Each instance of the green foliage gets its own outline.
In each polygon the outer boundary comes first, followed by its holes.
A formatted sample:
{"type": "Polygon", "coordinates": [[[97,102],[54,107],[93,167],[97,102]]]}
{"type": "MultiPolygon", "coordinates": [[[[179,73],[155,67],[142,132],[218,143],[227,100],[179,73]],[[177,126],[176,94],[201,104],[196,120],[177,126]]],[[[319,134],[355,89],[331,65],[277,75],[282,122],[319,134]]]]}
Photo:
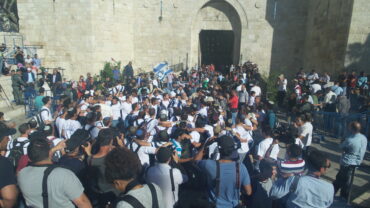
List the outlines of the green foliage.
{"type": "Polygon", "coordinates": [[[280,74],[279,72],[275,71],[271,71],[268,77],[264,76],[263,78],[266,83],[267,97],[267,99],[276,103],[277,101],[277,95],[278,91],[277,86],[277,79],[280,74]]]}
{"type": "Polygon", "coordinates": [[[115,69],[119,69],[120,71],[121,67],[121,61],[115,62],[114,63],[110,62],[109,63],[108,61],[104,63],[104,67],[103,68],[100,72],[100,76],[101,80],[106,80],[106,78],[110,78],[112,81],[113,77],[113,70],[115,69]]]}
{"type": "Polygon", "coordinates": [[[113,79],[113,70],[112,66],[110,62],[105,62],[103,69],[100,72],[100,76],[102,80],[104,80],[109,77],[109,78],[113,79]]]}

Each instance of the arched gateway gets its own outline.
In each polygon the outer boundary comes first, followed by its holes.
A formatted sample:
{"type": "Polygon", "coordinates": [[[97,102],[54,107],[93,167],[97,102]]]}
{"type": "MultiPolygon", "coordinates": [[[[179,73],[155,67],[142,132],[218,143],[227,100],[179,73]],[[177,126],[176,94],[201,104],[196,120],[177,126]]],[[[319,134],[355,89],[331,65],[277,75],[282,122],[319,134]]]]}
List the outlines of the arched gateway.
{"type": "Polygon", "coordinates": [[[193,19],[191,35],[191,62],[194,64],[199,63],[204,64],[208,64],[212,63],[216,64],[216,68],[221,69],[226,65],[234,64],[238,64],[240,60],[240,51],[242,39],[242,26],[247,24],[246,16],[244,11],[237,1],[233,0],[212,0],[210,1],[201,1],[200,9],[197,12],[193,19]]]}

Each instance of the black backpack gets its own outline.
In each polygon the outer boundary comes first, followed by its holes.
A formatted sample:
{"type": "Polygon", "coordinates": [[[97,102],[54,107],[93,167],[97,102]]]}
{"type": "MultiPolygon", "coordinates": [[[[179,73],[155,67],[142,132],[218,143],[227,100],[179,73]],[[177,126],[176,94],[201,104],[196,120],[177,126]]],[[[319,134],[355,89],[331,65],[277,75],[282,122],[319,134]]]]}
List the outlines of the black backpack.
{"type": "Polygon", "coordinates": [[[131,113],[127,115],[124,122],[124,125],[126,129],[130,127],[131,126],[133,126],[135,121],[137,118],[138,117],[131,113]]]}
{"type": "Polygon", "coordinates": [[[25,144],[29,143],[29,140],[23,141],[24,142],[19,142],[16,140],[13,141],[13,146],[8,157],[10,161],[11,161],[15,168],[16,167],[17,167],[19,160],[24,153],[23,149],[25,144]]]}
{"type": "Polygon", "coordinates": [[[45,111],[47,111],[49,115],[49,112],[50,114],[49,110],[45,109],[42,109],[42,110],[38,112],[35,116],[33,116],[31,120],[33,120],[37,122],[37,125],[38,129],[43,129],[45,126],[45,124],[42,118],[41,113],[45,111]]]}
{"type": "MultiPolygon", "coordinates": [[[[115,204],[116,205],[121,201],[123,201],[131,205],[132,207],[137,208],[145,208],[141,202],[137,199],[134,197],[130,195],[120,195],[117,200],[115,204]]],[[[150,190],[152,198],[152,208],[158,208],[159,206],[158,196],[155,188],[154,185],[149,183],[150,184],[147,184],[150,190]]]]}

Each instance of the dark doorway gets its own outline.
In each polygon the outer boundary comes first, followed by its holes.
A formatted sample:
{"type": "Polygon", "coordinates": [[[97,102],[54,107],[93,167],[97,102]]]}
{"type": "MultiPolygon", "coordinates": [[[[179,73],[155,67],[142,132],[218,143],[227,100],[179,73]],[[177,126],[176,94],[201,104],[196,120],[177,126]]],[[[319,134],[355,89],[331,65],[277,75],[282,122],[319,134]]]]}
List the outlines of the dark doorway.
{"type": "Polygon", "coordinates": [[[224,72],[227,66],[230,66],[233,62],[233,56],[234,36],[234,32],[227,30],[202,30],[199,36],[200,40],[201,56],[201,64],[214,64],[217,70],[224,72]]]}

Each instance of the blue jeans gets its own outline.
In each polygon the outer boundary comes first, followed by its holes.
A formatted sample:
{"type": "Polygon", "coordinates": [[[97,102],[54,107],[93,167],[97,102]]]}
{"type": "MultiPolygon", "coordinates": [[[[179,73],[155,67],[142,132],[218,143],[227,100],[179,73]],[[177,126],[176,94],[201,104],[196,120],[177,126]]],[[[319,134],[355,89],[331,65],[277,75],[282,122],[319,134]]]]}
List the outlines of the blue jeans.
{"type": "Polygon", "coordinates": [[[236,112],[232,112],[232,124],[235,125],[236,123],[236,119],[238,114],[237,110],[236,112]]]}
{"type": "Polygon", "coordinates": [[[170,90],[172,90],[172,82],[167,82],[167,88],[170,90]]]}

